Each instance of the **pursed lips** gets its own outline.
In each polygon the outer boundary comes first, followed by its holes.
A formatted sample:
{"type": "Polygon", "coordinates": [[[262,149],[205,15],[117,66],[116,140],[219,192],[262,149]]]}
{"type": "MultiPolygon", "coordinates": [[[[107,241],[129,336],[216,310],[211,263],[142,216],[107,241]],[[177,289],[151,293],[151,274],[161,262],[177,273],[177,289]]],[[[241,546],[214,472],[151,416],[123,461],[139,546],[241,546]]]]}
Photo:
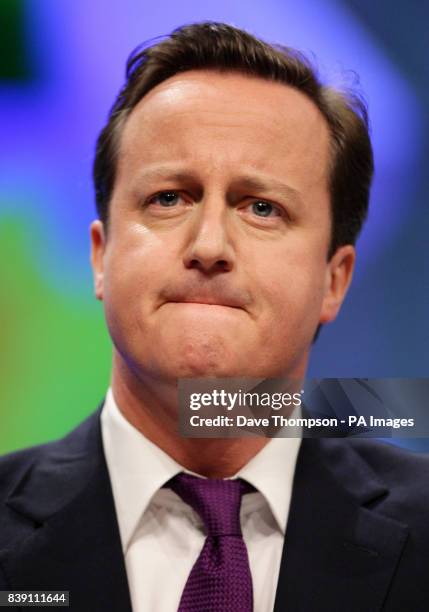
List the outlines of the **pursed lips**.
{"type": "Polygon", "coordinates": [[[166,285],[161,292],[160,296],[163,303],[174,303],[191,304],[211,306],[221,306],[244,310],[251,306],[253,301],[249,292],[234,285],[222,285],[212,286],[199,284],[189,281],[179,286],[166,285]]]}
{"type": "Polygon", "coordinates": [[[210,306],[220,306],[243,309],[243,305],[227,300],[223,300],[218,298],[212,297],[195,297],[193,298],[189,298],[175,299],[169,300],[170,303],[193,304],[205,305],[210,306]]]}

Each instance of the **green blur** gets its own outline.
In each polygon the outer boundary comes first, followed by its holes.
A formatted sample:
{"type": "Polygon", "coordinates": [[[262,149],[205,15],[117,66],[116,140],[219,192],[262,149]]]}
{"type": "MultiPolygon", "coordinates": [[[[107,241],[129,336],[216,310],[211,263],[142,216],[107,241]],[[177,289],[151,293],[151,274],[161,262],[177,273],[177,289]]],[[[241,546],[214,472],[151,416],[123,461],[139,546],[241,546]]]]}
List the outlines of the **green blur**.
{"type": "Polygon", "coordinates": [[[65,295],[54,289],[38,268],[37,243],[33,225],[11,217],[0,219],[0,454],[62,436],[94,410],[103,398],[109,379],[111,355],[110,341],[105,326],[102,307],[92,296],[90,290],[80,295],[73,293],[65,295]]]}

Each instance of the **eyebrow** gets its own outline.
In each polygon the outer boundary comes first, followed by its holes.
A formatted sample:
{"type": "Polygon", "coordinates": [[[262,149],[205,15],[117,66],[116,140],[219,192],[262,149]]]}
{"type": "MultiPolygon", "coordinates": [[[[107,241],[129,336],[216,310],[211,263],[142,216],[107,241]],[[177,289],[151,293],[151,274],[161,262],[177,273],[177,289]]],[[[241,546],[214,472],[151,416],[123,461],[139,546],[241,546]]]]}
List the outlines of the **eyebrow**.
{"type": "Polygon", "coordinates": [[[292,201],[301,207],[304,206],[300,192],[292,187],[270,176],[265,176],[260,178],[256,176],[246,175],[242,175],[233,180],[233,185],[237,184],[242,188],[248,189],[249,191],[264,192],[275,192],[276,194],[280,194],[289,201],[292,201]]]}
{"type": "MultiPolygon", "coordinates": [[[[293,202],[301,208],[304,204],[300,192],[291,186],[268,175],[257,176],[257,173],[253,174],[246,173],[238,175],[232,180],[231,185],[232,189],[236,188],[245,189],[250,191],[280,194],[286,199],[293,202]]],[[[199,183],[202,181],[195,172],[191,171],[178,169],[169,165],[162,165],[155,167],[151,167],[142,170],[138,177],[138,183],[140,184],[153,179],[183,182],[184,183],[199,183]]]]}

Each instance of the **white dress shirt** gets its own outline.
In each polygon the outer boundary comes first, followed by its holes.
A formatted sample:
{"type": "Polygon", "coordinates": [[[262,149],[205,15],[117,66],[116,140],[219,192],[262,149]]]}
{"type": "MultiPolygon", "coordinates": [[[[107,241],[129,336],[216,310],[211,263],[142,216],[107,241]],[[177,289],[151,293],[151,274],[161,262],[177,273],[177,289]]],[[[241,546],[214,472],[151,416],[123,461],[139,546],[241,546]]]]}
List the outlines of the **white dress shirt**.
{"type": "MultiPolygon", "coordinates": [[[[171,478],[181,471],[189,472],[148,439],[125,419],[116,404],[110,388],[101,415],[102,439],[114,497],[132,604],[133,612],[173,612],[177,611],[185,583],[205,541],[205,535],[201,519],[196,512],[171,490],[160,488],[171,478]]],[[[291,496],[296,460],[301,440],[297,438],[274,438],[234,476],[243,478],[254,486],[257,491],[243,496],[240,516],[243,536],[248,552],[253,584],[254,612],[272,612],[273,608],[291,496]]]]}

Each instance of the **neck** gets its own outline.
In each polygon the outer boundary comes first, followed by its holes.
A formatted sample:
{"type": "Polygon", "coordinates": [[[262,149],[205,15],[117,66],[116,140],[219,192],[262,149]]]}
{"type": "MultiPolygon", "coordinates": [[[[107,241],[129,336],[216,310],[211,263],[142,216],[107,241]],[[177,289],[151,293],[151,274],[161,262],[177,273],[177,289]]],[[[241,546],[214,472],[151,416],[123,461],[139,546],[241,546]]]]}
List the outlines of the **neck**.
{"type": "Polygon", "coordinates": [[[122,414],[132,425],[177,462],[187,469],[203,476],[214,478],[226,478],[234,475],[268,443],[269,439],[261,437],[255,438],[208,439],[188,438],[181,437],[178,431],[177,381],[162,381],[149,378],[143,380],[137,377],[123,361],[116,351],[114,355],[111,386],[115,400],[122,414]]]}

